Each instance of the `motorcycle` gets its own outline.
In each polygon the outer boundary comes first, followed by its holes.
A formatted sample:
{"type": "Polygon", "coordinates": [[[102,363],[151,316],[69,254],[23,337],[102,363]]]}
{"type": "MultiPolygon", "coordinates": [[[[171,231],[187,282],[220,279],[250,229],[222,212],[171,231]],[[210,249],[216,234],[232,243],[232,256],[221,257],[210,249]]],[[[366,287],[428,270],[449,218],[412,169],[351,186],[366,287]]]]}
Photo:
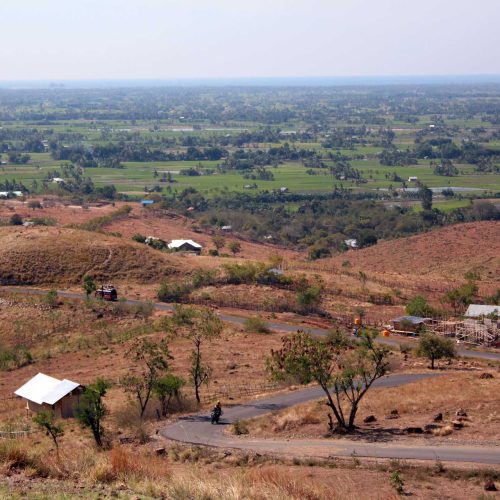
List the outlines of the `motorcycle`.
{"type": "Polygon", "coordinates": [[[219,420],[222,414],[222,410],[220,409],[213,409],[211,413],[211,424],[218,424],[219,422],[219,420]]]}

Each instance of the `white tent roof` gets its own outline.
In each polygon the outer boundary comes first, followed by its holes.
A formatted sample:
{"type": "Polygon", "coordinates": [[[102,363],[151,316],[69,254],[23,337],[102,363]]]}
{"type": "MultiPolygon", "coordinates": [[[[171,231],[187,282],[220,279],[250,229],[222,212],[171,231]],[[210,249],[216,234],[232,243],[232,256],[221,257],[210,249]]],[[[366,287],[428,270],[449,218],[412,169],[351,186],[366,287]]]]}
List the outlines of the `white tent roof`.
{"type": "Polygon", "coordinates": [[[171,249],[179,248],[183,246],[184,244],[188,244],[196,248],[201,249],[202,249],[202,246],[192,240],[185,240],[181,239],[179,240],[173,240],[168,244],[168,248],[171,249]]]}
{"type": "Polygon", "coordinates": [[[65,379],[61,381],[55,378],[46,375],[40,372],[21,387],[15,391],[16,395],[39,404],[47,403],[45,404],[53,405],[76,388],[80,386],[80,384],[65,379]]]}
{"type": "Polygon", "coordinates": [[[473,317],[486,316],[495,312],[500,316],[500,306],[493,305],[471,304],[466,311],[465,316],[469,317],[473,317]]]}

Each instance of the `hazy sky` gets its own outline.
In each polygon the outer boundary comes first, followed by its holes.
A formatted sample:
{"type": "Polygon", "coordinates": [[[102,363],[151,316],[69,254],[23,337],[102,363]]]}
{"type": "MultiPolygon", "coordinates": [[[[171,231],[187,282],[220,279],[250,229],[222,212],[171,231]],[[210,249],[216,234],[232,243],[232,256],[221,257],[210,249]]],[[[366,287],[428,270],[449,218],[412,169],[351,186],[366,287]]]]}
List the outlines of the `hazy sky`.
{"type": "Polygon", "coordinates": [[[1,37],[0,50],[0,80],[33,79],[116,79],[301,76],[500,74],[500,0],[0,0],[1,37]]]}

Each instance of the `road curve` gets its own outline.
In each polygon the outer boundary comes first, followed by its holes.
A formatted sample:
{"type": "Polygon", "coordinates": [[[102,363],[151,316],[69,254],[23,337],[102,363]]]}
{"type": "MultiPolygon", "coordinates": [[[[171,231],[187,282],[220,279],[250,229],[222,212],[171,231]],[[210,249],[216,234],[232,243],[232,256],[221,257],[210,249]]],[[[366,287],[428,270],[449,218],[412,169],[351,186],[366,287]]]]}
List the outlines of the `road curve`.
{"type": "MultiPolygon", "coordinates": [[[[442,446],[401,444],[386,442],[372,442],[341,439],[278,440],[270,439],[242,439],[234,437],[224,432],[228,425],[238,420],[252,418],[308,401],[321,398],[324,394],[319,387],[315,387],[273,396],[225,408],[220,425],[212,425],[207,413],[188,416],[184,417],[160,430],[159,434],[167,439],[192,444],[236,449],[260,453],[285,454],[289,457],[315,457],[319,458],[348,457],[354,454],[359,457],[430,460],[492,464],[500,464],[500,448],[477,446],[442,446]]],[[[417,381],[434,375],[424,374],[403,374],[383,377],[375,382],[374,387],[393,387],[417,381]]]]}
{"type": "MultiPolygon", "coordinates": [[[[327,329],[317,328],[312,328],[302,325],[296,325],[279,322],[267,322],[267,326],[273,330],[285,332],[294,333],[300,328],[312,335],[323,336],[327,333],[327,329]]],[[[460,357],[478,358],[486,360],[500,361],[500,353],[480,350],[469,350],[462,347],[457,347],[457,352],[460,357]]],[[[5,287],[0,288],[11,293],[25,293],[37,295],[43,295],[47,294],[47,290],[19,287],[5,287]]],[[[243,325],[247,318],[223,313],[218,313],[218,315],[223,321],[235,324],[243,325]]],[[[58,291],[58,295],[64,298],[77,299],[81,300],[85,299],[85,295],[81,293],[62,291],[58,291]]],[[[379,337],[375,340],[381,344],[393,346],[398,346],[402,343],[396,340],[384,337],[379,337]]],[[[173,311],[174,305],[163,303],[154,303],[154,307],[159,310],[169,311],[173,311]]],[[[135,305],[143,302],[139,300],[127,299],[125,303],[131,305],[135,305]]],[[[404,339],[404,343],[416,343],[413,338],[404,339]]]]}
{"type": "MultiPolygon", "coordinates": [[[[360,457],[453,461],[492,464],[500,464],[500,449],[495,447],[461,446],[429,446],[371,442],[362,442],[343,439],[321,440],[303,440],[285,441],[256,439],[244,440],[232,437],[222,432],[226,426],[237,420],[251,418],[308,401],[321,398],[324,394],[320,388],[308,388],[232,406],[226,409],[220,426],[211,425],[207,415],[195,415],[182,418],[177,422],[162,429],[160,433],[163,437],[182,442],[268,453],[287,454],[288,456],[343,457],[355,454],[360,457]]],[[[430,374],[401,374],[387,376],[375,382],[374,387],[394,387],[413,382],[434,375],[430,374]]],[[[494,360],[500,360],[500,353],[481,351],[468,351],[460,347],[457,352],[461,356],[494,360]]],[[[1,287],[5,290],[14,293],[26,293],[45,296],[47,290],[19,287],[1,287]]],[[[268,325],[271,329],[288,332],[295,332],[299,326],[269,321],[268,325]]],[[[246,318],[220,313],[219,317],[224,321],[243,325],[246,318]]],[[[58,291],[60,297],[84,300],[85,294],[63,291],[58,291]]],[[[172,311],[174,306],[163,303],[154,303],[155,309],[172,311]]],[[[314,335],[326,335],[326,329],[313,328],[305,330],[314,335]]],[[[379,342],[390,345],[398,345],[397,341],[385,338],[378,338],[379,342]]],[[[140,300],[126,300],[125,303],[132,305],[140,303],[140,300]]]]}

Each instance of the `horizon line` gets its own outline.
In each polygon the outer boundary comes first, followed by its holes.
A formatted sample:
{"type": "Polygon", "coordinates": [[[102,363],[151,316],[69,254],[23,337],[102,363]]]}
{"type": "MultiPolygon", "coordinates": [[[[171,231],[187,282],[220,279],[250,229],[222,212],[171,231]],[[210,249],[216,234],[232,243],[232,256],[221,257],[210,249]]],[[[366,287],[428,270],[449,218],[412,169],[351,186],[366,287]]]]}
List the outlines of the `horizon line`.
{"type": "Polygon", "coordinates": [[[0,88],[12,90],[12,86],[25,86],[32,89],[45,87],[62,89],[67,86],[82,85],[86,88],[97,83],[100,88],[107,85],[113,87],[127,85],[131,85],[135,87],[142,85],[148,86],[172,86],[176,85],[205,86],[212,84],[216,86],[228,86],[241,84],[248,85],[262,85],[267,86],[281,84],[295,86],[301,83],[306,86],[311,85],[315,86],[339,84],[352,85],[397,84],[427,84],[438,83],[442,84],[473,83],[500,83],[500,73],[483,73],[479,74],[426,74],[404,75],[389,74],[385,75],[355,75],[333,76],[268,76],[186,77],[150,77],[142,78],[138,77],[128,78],[84,78],[0,79],[0,88]]]}

